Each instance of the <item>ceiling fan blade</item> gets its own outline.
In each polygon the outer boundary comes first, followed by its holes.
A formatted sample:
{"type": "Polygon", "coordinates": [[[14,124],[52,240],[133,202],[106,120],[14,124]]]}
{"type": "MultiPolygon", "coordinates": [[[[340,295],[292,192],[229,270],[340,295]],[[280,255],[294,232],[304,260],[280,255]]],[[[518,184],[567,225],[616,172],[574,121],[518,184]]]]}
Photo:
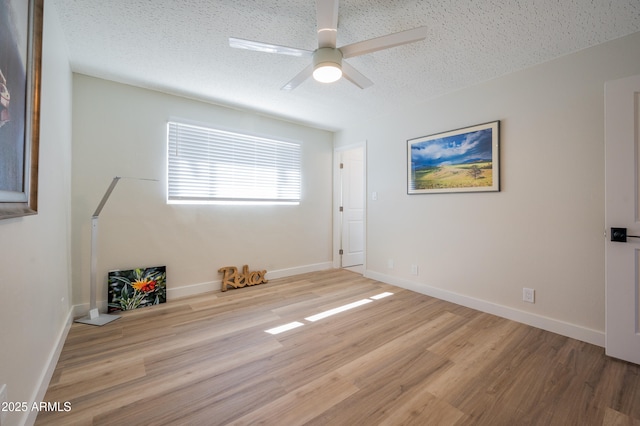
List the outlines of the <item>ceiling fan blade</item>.
{"type": "Polygon", "coordinates": [[[307,50],[272,44],[230,37],[229,42],[230,47],[255,51],[281,54],[299,57],[308,57],[312,56],[313,52],[307,50]]]}
{"type": "Polygon", "coordinates": [[[318,41],[318,48],[329,47],[336,48],[336,39],[338,16],[338,10],[339,0],[316,0],[317,23],[318,41]]]}
{"type": "Polygon", "coordinates": [[[343,76],[348,80],[354,84],[362,89],[364,89],[373,85],[373,82],[366,77],[349,64],[343,61],[342,64],[342,68],[343,76]]]}
{"type": "Polygon", "coordinates": [[[313,74],[314,69],[313,64],[311,64],[305,68],[292,79],[281,88],[281,90],[289,91],[294,89],[298,86],[313,74]]]}
{"type": "Polygon", "coordinates": [[[380,37],[359,42],[344,46],[338,49],[342,52],[344,58],[354,57],[393,47],[418,41],[425,39],[427,35],[427,27],[423,26],[412,29],[395,33],[380,37]]]}

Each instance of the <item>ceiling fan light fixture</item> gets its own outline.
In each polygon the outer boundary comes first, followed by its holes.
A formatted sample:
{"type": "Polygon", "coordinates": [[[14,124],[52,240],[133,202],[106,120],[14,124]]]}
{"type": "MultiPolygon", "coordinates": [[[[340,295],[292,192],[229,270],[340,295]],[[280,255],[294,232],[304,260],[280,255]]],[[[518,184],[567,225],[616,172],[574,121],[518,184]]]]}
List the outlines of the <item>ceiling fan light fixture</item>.
{"type": "Polygon", "coordinates": [[[314,69],[313,74],[314,79],[319,82],[326,83],[330,83],[334,82],[338,80],[342,77],[342,70],[335,64],[320,64],[314,69]]]}
{"type": "Polygon", "coordinates": [[[313,57],[314,67],[313,76],[316,81],[324,83],[331,83],[339,80],[342,76],[342,68],[341,64],[342,60],[342,54],[339,49],[331,48],[321,48],[316,50],[313,57]]]}

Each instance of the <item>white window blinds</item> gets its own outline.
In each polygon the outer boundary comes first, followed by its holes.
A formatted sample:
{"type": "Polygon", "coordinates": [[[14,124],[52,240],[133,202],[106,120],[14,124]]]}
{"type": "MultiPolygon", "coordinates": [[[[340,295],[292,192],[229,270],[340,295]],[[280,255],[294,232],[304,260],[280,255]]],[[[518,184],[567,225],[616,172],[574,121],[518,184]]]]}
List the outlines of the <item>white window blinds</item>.
{"type": "Polygon", "coordinates": [[[168,122],[168,203],[252,202],[299,203],[301,191],[301,157],[299,144],[274,140],[173,122],[168,122]]]}

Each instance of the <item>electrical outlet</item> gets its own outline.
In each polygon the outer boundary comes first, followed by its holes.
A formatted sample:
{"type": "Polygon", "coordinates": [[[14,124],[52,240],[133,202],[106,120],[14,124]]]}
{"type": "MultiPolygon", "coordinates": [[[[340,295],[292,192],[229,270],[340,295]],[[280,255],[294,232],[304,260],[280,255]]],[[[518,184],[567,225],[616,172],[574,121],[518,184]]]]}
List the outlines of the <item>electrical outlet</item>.
{"type": "Polygon", "coordinates": [[[523,288],[523,301],[526,302],[531,303],[535,303],[535,290],[530,288],[523,288]]]}
{"type": "Polygon", "coordinates": [[[411,265],[411,274],[414,275],[418,275],[418,265],[411,265]]]}
{"type": "Polygon", "coordinates": [[[388,269],[394,269],[394,260],[392,259],[388,259],[388,269]]]}
{"type": "Polygon", "coordinates": [[[0,407],[2,408],[0,411],[0,426],[4,425],[6,420],[5,417],[6,416],[8,412],[3,408],[6,406],[7,398],[7,388],[6,384],[3,384],[0,388],[0,407]]]}

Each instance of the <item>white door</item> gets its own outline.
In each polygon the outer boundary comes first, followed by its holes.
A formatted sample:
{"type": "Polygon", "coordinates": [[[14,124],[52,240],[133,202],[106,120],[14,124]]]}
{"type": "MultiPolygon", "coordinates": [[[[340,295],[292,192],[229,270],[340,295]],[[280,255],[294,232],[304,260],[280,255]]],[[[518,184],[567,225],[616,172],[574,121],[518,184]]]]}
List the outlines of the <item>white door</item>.
{"type": "Polygon", "coordinates": [[[626,228],[628,235],[640,236],[640,76],[608,82],[605,86],[605,220],[607,234],[605,250],[606,260],[606,352],[609,356],[640,364],[640,238],[631,237],[625,242],[613,242],[611,227],[626,228]]]}
{"type": "Polygon", "coordinates": [[[340,151],[341,191],[341,267],[349,267],[362,265],[364,261],[364,218],[365,204],[364,165],[364,147],[358,147],[348,150],[340,151]]]}

